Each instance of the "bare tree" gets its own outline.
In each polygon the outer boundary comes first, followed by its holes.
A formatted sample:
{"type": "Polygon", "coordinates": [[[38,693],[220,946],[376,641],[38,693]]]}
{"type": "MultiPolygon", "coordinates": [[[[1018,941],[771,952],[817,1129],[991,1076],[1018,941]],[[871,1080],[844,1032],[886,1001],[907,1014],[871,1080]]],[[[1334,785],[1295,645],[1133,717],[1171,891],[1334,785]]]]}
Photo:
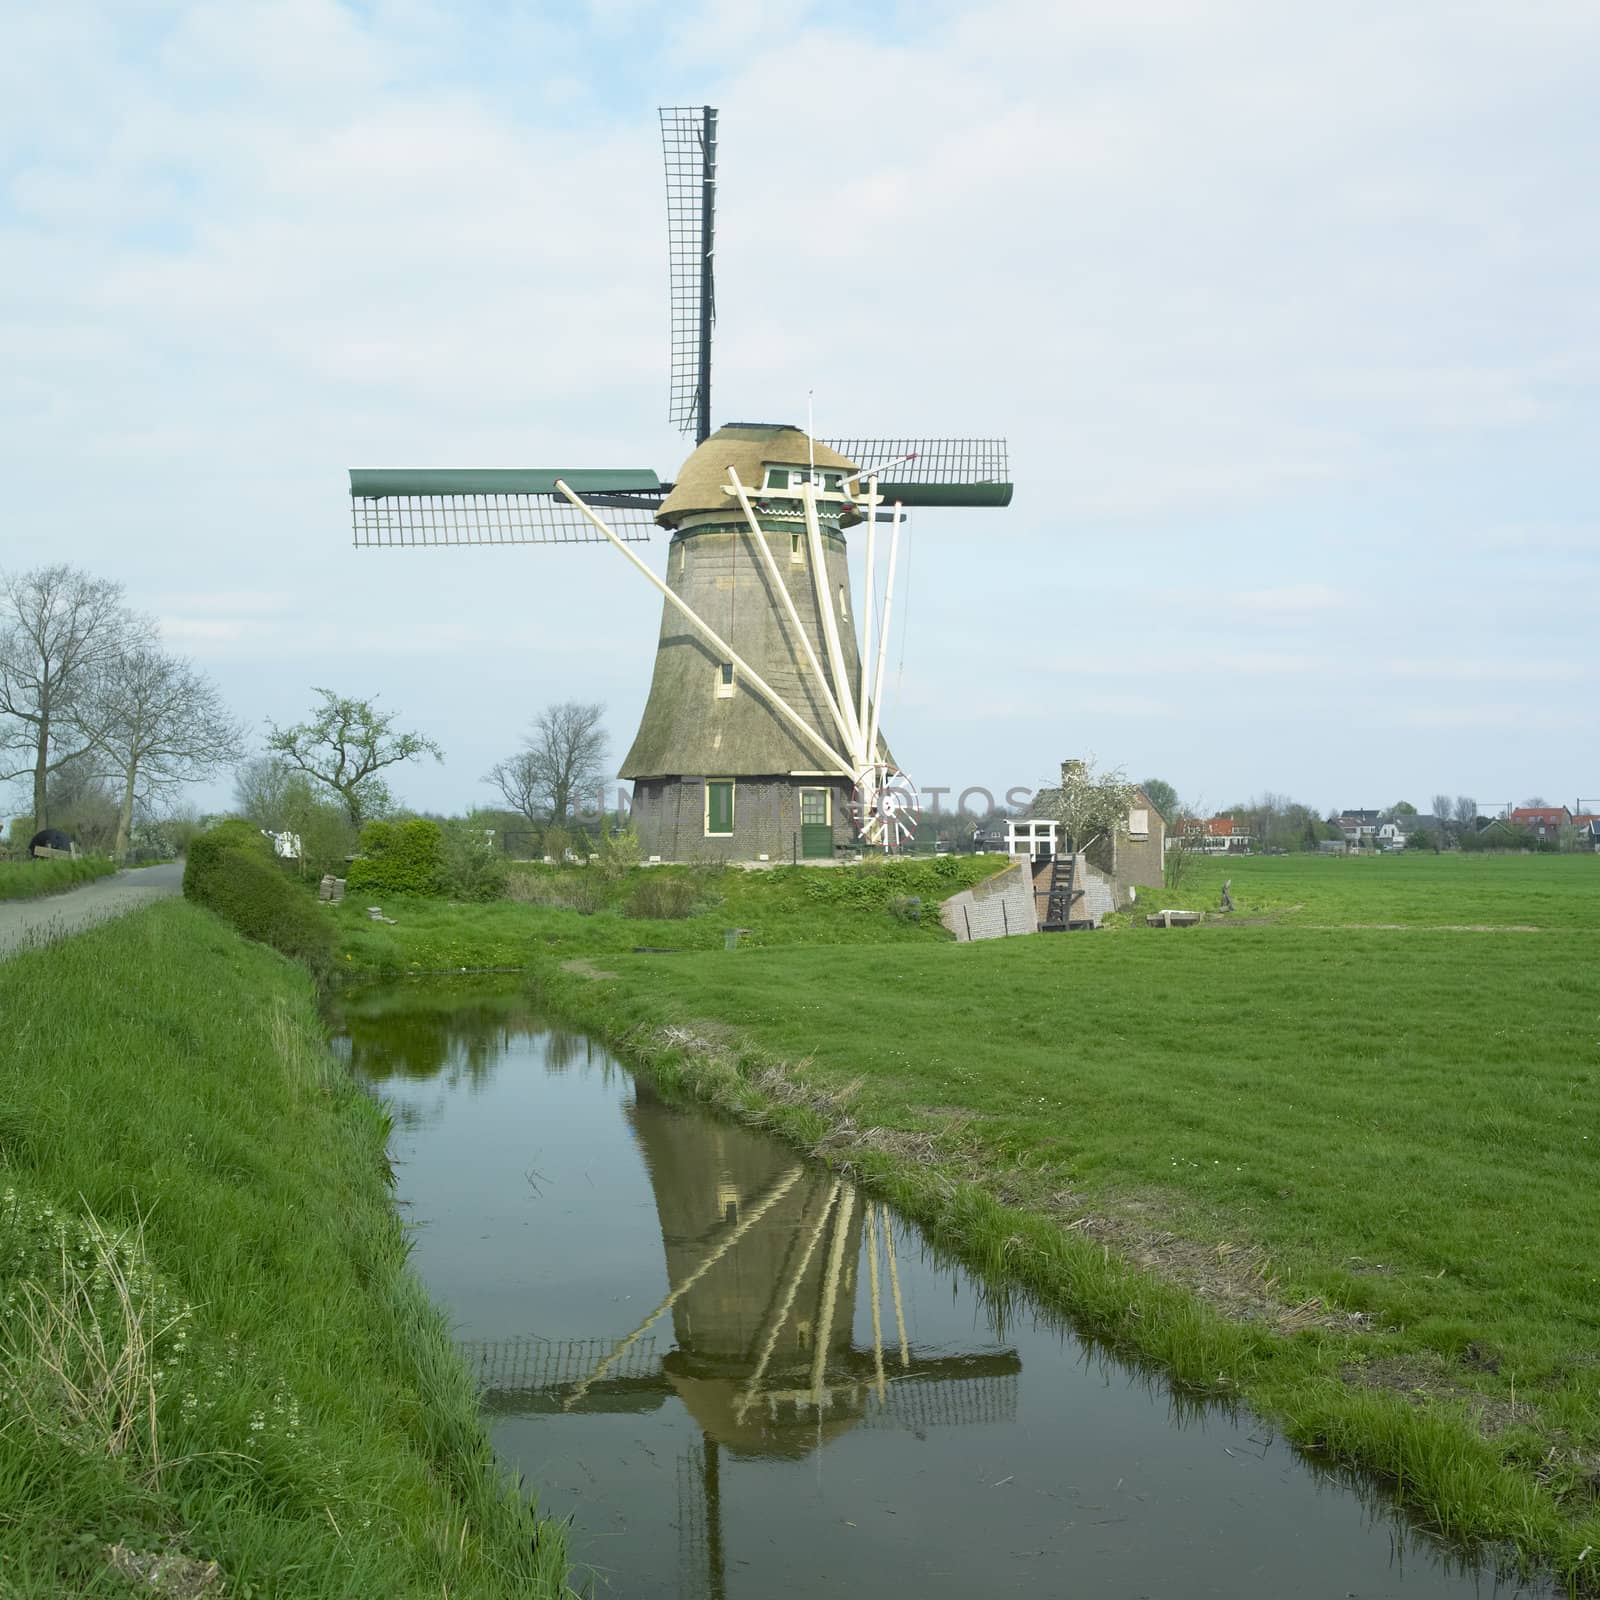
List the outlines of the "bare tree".
{"type": "Polygon", "coordinates": [[[264,830],[279,831],[285,826],[281,820],[290,785],[294,783],[309,784],[309,780],[279,756],[261,755],[243,761],[234,771],[234,810],[241,817],[253,822],[264,830]]]}
{"type": "Polygon", "coordinates": [[[492,766],[490,771],[481,781],[495,786],[509,808],[535,826],[545,820],[545,792],[538,758],[529,750],[524,750],[492,766]]]}
{"type": "Polygon", "coordinates": [[[1478,806],[1476,800],[1467,796],[1457,796],[1455,803],[1455,819],[1460,830],[1465,832],[1478,816],[1478,806]]]}
{"type": "Polygon", "coordinates": [[[0,719],[0,749],[23,761],[13,769],[0,768],[0,778],[32,777],[34,825],[40,829],[48,824],[50,777],[94,748],[98,731],[93,720],[93,690],[98,673],[127,648],[150,642],[150,626],[127,611],[121,586],[62,563],[0,578],[0,719]]]}
{"type": "Polygon", "coordinates": [[[94,693],[95,754],[118,789],[118,817],[114,850],[119,858],[128,850],[135,800],[147,803],[153,795],[181,783],[203,781],[243,752],[243,728],[227,713],[215,684],[190,663],[151,647],[139,647],[117,656],[101,669],[94,693]]]}
{"type": "Polygon", "coordinates": [[[544,819],[563,823],[573,811],[575,801],[603,781],[607,739],[603,726],[605,707],[600,703],[564,702],[541,711],[516,755],[496,764],[483,781],[496,787],[508,805],[536,824],[544,819]]]}
{"type": "Polygon", "coordinates": [[[1438,820],[1441,826],[1449,824],[1453,819],[1455,807],[1452,798],[1446,794],[1436,794],[1431,801],[1433,813],[1438,820]]]}
{"type": "Polygon", "coordinates": [[[1526,809],[1542,809],[1548,806],[1547,800],[1541,796],[1536,795],[1522,801],[1522,807],[1526,809]]]}
{"type": "Polygon", "coordinates": [[[322,701],[308,722],[284,729],[270,723],[266,749],[337,794],[354,828],[389,806],[390,792],[378,774],[386,768],[428,753],[441,762],[444,754],[435,740],[419,734],[394,730],[395,713],[379,713],[373,700],[338,696],[332,690],[313,688],[322,701]]]}

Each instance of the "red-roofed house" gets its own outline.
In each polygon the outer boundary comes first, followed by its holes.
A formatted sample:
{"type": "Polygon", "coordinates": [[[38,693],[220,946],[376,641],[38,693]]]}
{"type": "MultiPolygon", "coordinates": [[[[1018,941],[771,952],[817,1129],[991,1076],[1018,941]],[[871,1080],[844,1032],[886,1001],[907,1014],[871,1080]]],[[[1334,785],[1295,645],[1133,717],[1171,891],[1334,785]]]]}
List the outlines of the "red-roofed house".
{"type": "Polygon", "coordinates": [[[1563,828],[1573,826],[1573,817],[1569,809],[1564,806],[1552,807],[1520,807],[1512,810],[1509,819],[1512,825],[1525,828],[1537,839],[1557,839],[1563,828]]]}
{"type": "Polygon", "coordinates": [[[1252,838],[1246,823],[1237,823],[1230,817],[1219,816],[1208,819],[1184,818],[1183,823],[1184,848],[1209,854],[1248,852],[1252,838]]]}

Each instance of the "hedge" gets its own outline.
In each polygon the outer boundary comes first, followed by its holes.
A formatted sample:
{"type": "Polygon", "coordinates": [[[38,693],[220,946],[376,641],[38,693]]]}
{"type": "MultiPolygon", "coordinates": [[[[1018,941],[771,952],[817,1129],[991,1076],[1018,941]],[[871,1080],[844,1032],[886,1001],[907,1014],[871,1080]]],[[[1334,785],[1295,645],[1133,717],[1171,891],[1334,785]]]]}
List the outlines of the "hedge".
{"type": "Polygon", "coordinates": [[[183,883],[185,897],[225,917],[243,934],[307,965],[318,978],[325,975],[331,963],[335,932],[315,901],[277,865],[266,839],[250,823],[230,820],[196,836],[190,843],[183,883]]]}
{"type": "Polygon", "coordinates": [[[436,897],[443,891],[443,834],[438,824],[420,817],[398,822],[369,822],[360,835],[360,855],[348,865],[347,892],[395,896],[436,897]]]}

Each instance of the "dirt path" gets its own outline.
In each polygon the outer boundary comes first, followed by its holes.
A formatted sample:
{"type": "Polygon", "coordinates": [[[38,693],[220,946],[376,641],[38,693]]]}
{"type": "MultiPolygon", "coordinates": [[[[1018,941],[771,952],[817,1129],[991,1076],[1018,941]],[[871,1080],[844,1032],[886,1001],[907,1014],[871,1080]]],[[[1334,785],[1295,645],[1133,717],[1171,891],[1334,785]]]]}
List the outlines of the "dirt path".
{"type": "Polygon", "coordinates": [[[105,920],[182,892],[183,863],[170,864],[127,870],[56,895],[30,900],[0,902],[0,961],[28,943],[51,940],[81,931],[105,920]]]}

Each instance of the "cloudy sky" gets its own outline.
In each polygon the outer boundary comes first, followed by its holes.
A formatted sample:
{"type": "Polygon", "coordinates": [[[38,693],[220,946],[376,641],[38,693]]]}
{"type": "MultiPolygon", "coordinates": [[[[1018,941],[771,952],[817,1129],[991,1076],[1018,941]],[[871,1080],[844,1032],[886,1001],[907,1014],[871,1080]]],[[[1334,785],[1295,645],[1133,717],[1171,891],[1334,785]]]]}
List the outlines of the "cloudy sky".
{"type": "Polygon", "coordinates": [[[666,426],[667,272],[657,104],[713,102],[721,111],[716,419],[803,420],[813,391],[819,434],[1006,434],[1018,490],[1010,511],[917,519],[886,711],[897,754],[924,785],[1024,785],[1085,750],[1214,807],[1270,788],[1324,808],[1466,792],[1485,802],[1600,795],[1595,478],[1600,11],[1590,0],[1354,0],[1334,8],[1269,0],[997,0],[993,4],[596,0],[585,6],[430,0],[59,0],[11,10],[0,74],[0,566],[68,559],[121,581],[254,727],[302,715],[314,684],[379,696],[448,752],[398,785],[413,804],[455,810],[490,799],[478,780],[546,703],[603,699],[620,759],[647,690],[660,601],[608,548],[354,551],[344,470],[353,465],[644,465],[669,478],[688,447],[666,426]]]}

